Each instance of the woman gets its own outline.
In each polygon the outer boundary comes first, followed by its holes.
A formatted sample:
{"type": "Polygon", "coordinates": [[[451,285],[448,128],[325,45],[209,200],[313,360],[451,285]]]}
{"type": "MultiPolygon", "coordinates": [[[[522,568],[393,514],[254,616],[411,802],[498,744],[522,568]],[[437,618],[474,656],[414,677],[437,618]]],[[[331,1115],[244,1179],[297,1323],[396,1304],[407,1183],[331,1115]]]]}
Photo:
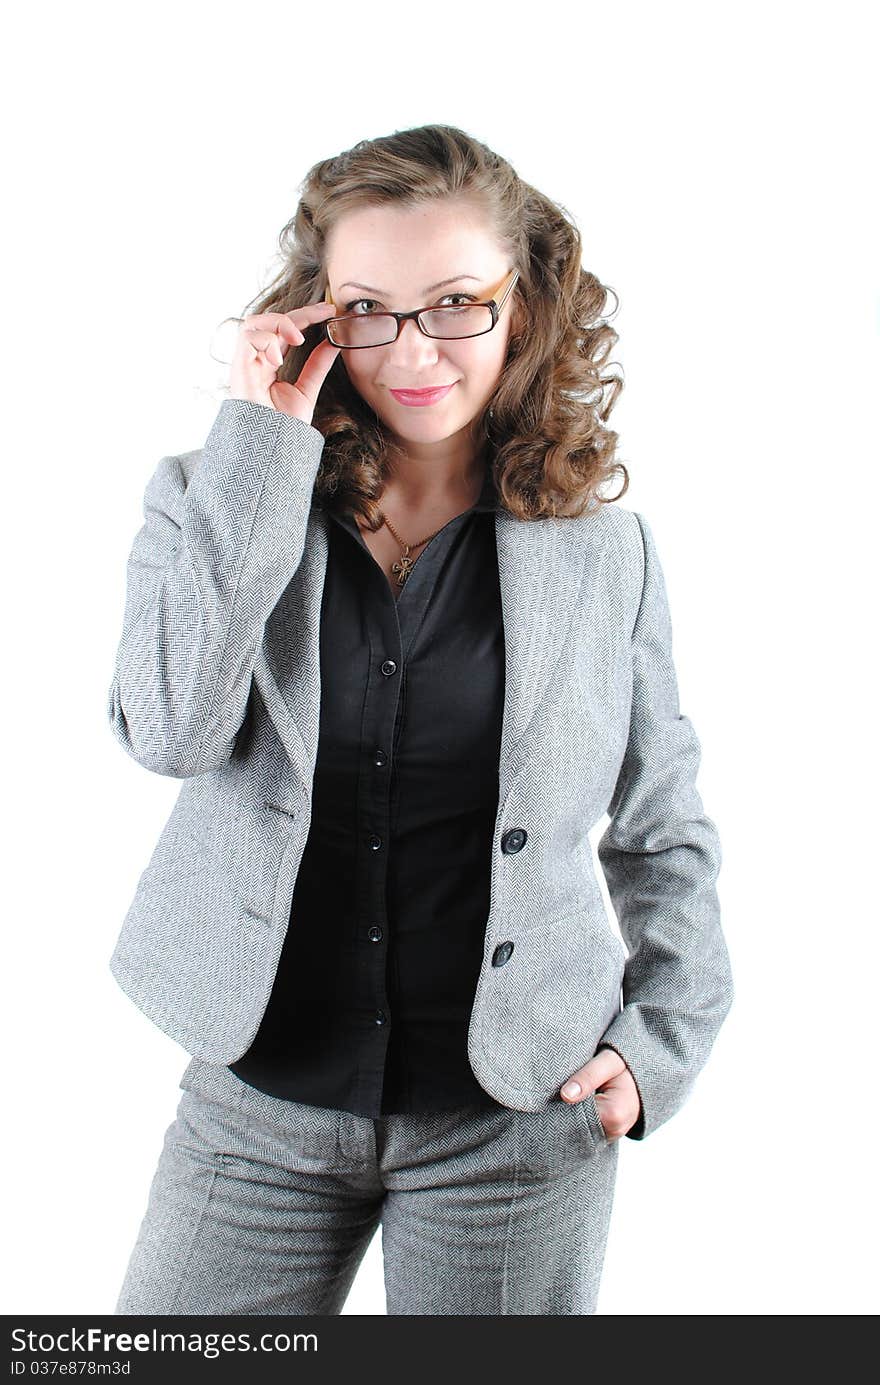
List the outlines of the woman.
{"type": "Polygon", "coordinates": [[[717,914],[718,836],[695,787],[700,744],[679,708],[665,589],[653,537],[644,519],[598,494],[615,471],[616,434],[604,426],[621,382],[598,371],[617,335],[601,316],[607,293],[581,265],[581,237],[564,214],[484,146],[454,127],[427,126],[368,142],[312,168],[284,243],[284,270],[241,325],[226,399],[201,451],[163,458],[150,482],[128,569],[126,612],[108,710],[119,742],[146,768],[184,780],[176,805],[140,882],[110,963],[116,979],[144,1012],[191,1053],[118,1304],[117,1313],[338,1314],[377,1225],[382,1224],[388,1314],[594,1314],[622,1136],[642,1140],[682,1106],[733,998],[729,961],[717,914]],[[586,834],[607,810],[610,821],[597,849],[629,955],[609,927],[586,834]]]}

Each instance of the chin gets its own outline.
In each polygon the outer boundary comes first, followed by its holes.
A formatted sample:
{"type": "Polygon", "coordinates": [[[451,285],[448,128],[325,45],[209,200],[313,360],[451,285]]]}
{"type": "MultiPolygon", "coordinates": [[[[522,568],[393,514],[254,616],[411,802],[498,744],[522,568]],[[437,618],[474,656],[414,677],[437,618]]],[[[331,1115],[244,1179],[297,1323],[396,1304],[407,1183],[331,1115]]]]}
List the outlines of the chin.
{"type": "Polygon", "coordinates": [[[385,426],[398,433],[423,440],[435,435],[438,439],[452,435],[467,425],[469,416],[458,410],[454,416],[450,414],[443,415],[437,410],[430,408],[405,408],[401,406],[392,410],[385,408],[381,412],[373,406],[374,410],[385,426]]]}

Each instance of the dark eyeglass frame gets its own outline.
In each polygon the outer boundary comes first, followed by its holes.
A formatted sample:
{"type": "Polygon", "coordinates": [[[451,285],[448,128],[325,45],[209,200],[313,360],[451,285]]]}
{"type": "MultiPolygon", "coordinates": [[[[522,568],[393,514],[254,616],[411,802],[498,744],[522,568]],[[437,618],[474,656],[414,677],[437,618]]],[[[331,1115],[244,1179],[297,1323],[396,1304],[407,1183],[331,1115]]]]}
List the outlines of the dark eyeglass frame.
{"type": "Polygon", "coordinates": [[[493,330],[497,324],[501,312],[520,275],[519,270],[512,270],[492,291],[493,297],[488,300],[462,305],[464,307],[474,307],[481,306],[490,308],[492,315],[491,325],[482,332],[467,334],[463,337],[437,336],[427,331],[420,320],[422,313],[438,310],[430,307],[418,309],[407,312],[395,312],[383,309],[381,313],[369,314],[359,314],[349,313],[328,319],[323,323],[325,336],[333,345],[342,350],[371,349],[392,344],[398,339],[404,322],[408,320],[415,321],[420,331],[429,338],[435,340],[461,340],[475,338],[480,335],[484,335],[493,330]],[[395,337],[387,342],[366,344],[362,346],[344,345],[332,341],[329,330],[335,321],[349,321],[353,319],[377,317],[386,316],[395,318],[397,329],[395,337]],[[497,302],[494,295],[503,289],[503,293],[497,302]]]}

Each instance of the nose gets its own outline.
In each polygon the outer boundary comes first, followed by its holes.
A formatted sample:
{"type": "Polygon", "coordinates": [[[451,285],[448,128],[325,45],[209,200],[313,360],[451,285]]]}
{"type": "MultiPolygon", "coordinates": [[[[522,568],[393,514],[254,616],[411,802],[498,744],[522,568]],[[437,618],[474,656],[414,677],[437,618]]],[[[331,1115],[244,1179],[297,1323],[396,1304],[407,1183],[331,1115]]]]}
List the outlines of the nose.
{"type": "Polygon", "coordinates": [[[437,353],[437,342],[423,333],[415,320],[409,319],[402,324],[400,332],[396,342],[390,344],[388,349],[406,359],[416,356],[428,356],[436,359],[437,353]]]}

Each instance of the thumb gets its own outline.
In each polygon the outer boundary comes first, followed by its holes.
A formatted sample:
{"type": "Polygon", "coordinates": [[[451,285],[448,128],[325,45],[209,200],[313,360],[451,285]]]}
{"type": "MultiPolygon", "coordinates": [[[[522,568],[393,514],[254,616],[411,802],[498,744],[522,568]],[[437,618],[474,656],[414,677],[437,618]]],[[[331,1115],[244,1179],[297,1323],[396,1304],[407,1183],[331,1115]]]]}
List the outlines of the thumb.
{"type": "Polygon", "coordinates": [[[340,352],[340,348],[326,340],[321,342],[313,349],[299,373],[295,387],[306,399],[311,407],[315,407],[320,389],[329,371],[340,352]]]}
{"type": "Polygon", "coordinates": [[[560,1095],[565,1099],[579,1101],[618,1074],[625,1066],[622,1059],[614,1050],[606,1049],[598,1053],[568,1078],[561,1088],[560,1095]]]}
{"type": "Polygon", "coordinates": [[[278,410],[311,424],[320,388],[340,349],[329,342],[323,342],[314,348],[301,370],[295,383],[279,380],[273,381],[268,392],[273,405],[278,410]]]}

